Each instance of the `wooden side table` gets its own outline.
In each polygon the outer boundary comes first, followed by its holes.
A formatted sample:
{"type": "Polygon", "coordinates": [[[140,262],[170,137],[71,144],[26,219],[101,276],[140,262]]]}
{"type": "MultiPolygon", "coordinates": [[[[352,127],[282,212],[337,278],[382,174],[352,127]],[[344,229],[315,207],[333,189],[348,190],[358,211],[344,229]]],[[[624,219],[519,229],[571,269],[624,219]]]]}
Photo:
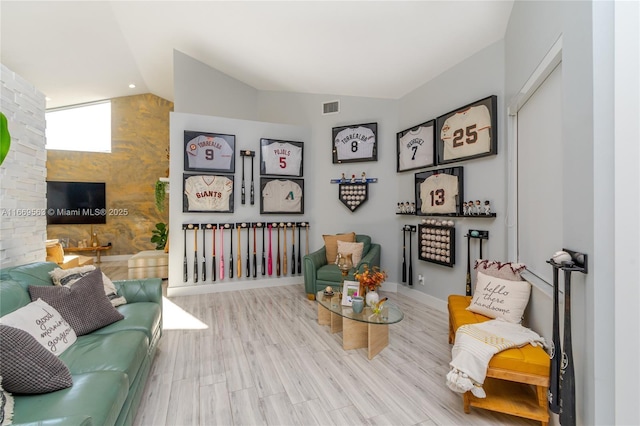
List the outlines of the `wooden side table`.
{"type": "Polygon", "coordinates": [[[99,246],[97,247],[70,247],[64,248],[65,253],[66,252],[92,252],[96,253],[97,261],[97,263],[101,263],[101,252],[104,251],[110,250],[112,246],[99,246]]]}

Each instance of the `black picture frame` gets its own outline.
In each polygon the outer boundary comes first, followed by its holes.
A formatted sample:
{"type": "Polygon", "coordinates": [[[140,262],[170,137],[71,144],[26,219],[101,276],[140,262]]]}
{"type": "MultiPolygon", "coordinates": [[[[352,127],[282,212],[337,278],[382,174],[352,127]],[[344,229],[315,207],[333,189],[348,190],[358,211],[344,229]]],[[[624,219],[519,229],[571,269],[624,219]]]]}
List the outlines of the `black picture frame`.
{"type": "Polygon", "coordinates": [[[377,161],[377,123],[365,123],[332,128],[332,143],[331,141],[333,164],[373,161],[377,161]]]}
{"type": "Polygon", "coordinates": [[[184,130],[184,171],[201,171],[215,173],[226,173],[231,174],[235,173],[235,156],[236,150],[235,135],[184,130]]]}
{"type": "Polygon", "coordinates": [[[188,213],[199,213],[203,212],[210,213],[232,213],[234,210],[234,175],[199,174],[183,173],[183,212],[188,213]],[[228,202],[221,201],[215,202],[216,199],[223,200],[225,193],[228,194],[228,202]],[[202,184],[198,184],[198,180],[202,180],[202,184]],[[189,179],[194,177],[194,181],[189,179]]]}
{"type": "Polygon", "coordinates": [[[303,142],[274,139],[260,138],[260,174],[266,176],[282,176],[303,177],[304,147],[303,142]]]}
{"type": "Polygon", "coordinates": [[[416,215],[421,216],[460,216],[463,214],[462,209],[462,203],[464,199],[463,186],[463,167],[459,166],[421,172],[415,174],[415,187],[416,215]]]}
{"type": "Polygon", "coordinates": [[[497,119],[497,96],[493,95],[469,104],[436,118],[436,135],[437,165],[453,163],[497,154],[497,140],[498,136],[497,119]]]}
{"type": "Polygon", "coordinates": [[[438,226],[440,225],[418,224],[418,256],[419,260],[437,264],[449,267],[453,267],[455,263],[456,252],[455,247],[455,227],[446,225],[438,226]]]}
{"type": "Polygon", "coordinates": [[[397,169],[397,173],[413,170],[435,166],[436,162],[435,139],[435,120],[433,119],[402,131],[396,134],[397,169]]]}
{"type": "Polygon", "coordinates": [[[304,179],[294,178],[289,179],[260,177],[260,214],[304,214],[304,179]]]}

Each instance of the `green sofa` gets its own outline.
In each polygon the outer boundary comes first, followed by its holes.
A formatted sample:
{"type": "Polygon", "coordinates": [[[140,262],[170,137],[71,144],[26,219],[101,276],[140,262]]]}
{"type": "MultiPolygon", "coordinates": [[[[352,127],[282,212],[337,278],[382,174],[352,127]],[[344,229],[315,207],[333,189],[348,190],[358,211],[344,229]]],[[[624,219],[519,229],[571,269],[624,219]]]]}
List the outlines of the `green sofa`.
{"type": "MultiPolygon", "coordinates": [[[[120,295],[127,299],[127,303],[116,308],[125,318],[78,338],[76,342],[58,357],[69,367],[73,381],[72,387],[44,394],[28,395],[14,394],[13,425],[129,425],[133,423],[162,331],[162,292],[160,279],[113,281],[120,295]]],[[[39,262],[25,265],[0,269],[0,316],[5,315],[31,302],[28,290],[29,285],[51,286],[53,283],[48,273],[59,266],[53,263],[39,262]]]]}
{"type": "MultiPolygon", "coordinates": [[[[336,290],[342,290],[342,275],[336,264],[328,264],[326,257],[326,248],[324,247],[314,252],[304,256],[303,260],[305,292],[310,300],[314,300],[318,291],[324,290],[327,286],[331,286],[336,290]]],[[[354,273],[363,271],[365,263],[371,268],[380,265],[381,245],[372,242],[370,236],[356,234],[356,242],[364,242],[362,260],[351,270],[346,279],[349,280],[354,280],[354,273]]]]}

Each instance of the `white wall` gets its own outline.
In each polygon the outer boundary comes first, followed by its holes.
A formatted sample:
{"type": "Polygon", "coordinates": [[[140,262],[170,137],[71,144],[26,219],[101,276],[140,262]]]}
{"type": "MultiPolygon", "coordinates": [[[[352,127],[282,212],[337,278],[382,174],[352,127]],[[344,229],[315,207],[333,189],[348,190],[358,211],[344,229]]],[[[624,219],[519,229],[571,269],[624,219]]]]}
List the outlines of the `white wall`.
{"type": "Polygon", "coordinates": [[[31,84],[5,66],[1,65],[0,77],[1,87],[1,109],[7,118],[11,139],[11,148],[0,169],[0,266],[5,267],[24,264],[35,261],[44,261],[46,257],[45,241],[46,237],[46,176],[45,125],[45,96],[31,84]]]}

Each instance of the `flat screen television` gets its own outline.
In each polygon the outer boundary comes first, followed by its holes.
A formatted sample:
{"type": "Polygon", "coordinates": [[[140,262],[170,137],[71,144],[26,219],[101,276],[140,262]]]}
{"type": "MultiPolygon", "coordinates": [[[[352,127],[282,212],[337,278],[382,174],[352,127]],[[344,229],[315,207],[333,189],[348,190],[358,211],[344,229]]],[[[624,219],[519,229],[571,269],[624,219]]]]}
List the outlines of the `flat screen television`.
{"type": "Polygon", "coordinates": [[[47,181],[47,224],[51,225],[60,224],[106,224],[106,186],[104,182],[81,182],[47,181]]]}

